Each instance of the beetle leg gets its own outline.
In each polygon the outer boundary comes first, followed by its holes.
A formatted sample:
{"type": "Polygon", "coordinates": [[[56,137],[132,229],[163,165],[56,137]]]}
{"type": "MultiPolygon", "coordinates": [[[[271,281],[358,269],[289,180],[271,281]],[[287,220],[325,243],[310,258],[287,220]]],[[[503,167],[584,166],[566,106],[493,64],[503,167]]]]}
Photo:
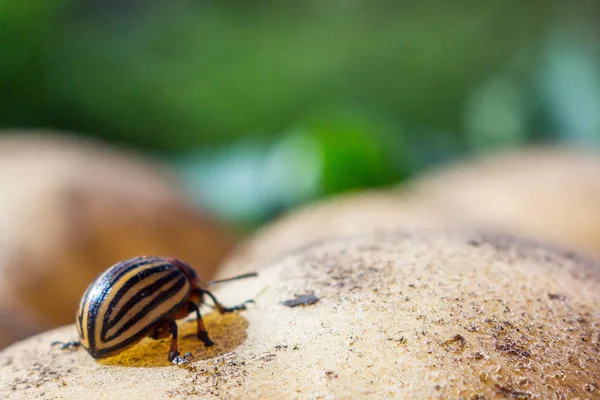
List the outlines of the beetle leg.
{"type": "Polygon", "coordinates": [[[178,348],[178,330],[176,322],[173,320],[167,320],[157,323],[147,336],[153,339],[162,339],[171,336],[171,343],[168,355],[169,361],[179,365],[189,363],[189,358],[192,357],[190,353],[187,353],[181,358],[178,348]]]}
{"type": "Polygon", "coordinates": [[[212,293],[206,290],[201,290],[201,293],[206,294],[212,299],[218,311],[222,314],[228,313],[239,310],[245,310],[246,308],[246,304],[249,303],[254,303],[254,300],[248,300],[239,305],[231,307],[224,307],[215,297],[212,293]]]}
{"type": "Polygon", "coordinates": [[[175,321],[170,321],[169,329],[172,334],[171,344],[168,356],[169,361],[175,364],[180,365],[189,363],[189,360],[187,358],[187,354],[182,358],[179,353],[177,344],[178,338],[178,330],[177,325],[175,321]]]}
{"type": "Polygon", "coordinates": [[[214,343],[209,337],[202,318],[198,305],[192,302],[188,302],[188,310],[194,310],[196,314],[197,326],[197,337],[204,343],[205,347],[209,347],[214,345],[214,343]]]}
{"type": "Polygon", "coordinates": [[[82,342],[78,341],[71,341],[65,342],[59,341],[55,341],[51,343],[51,347],[52,346],[60,345],[60,349],[76,349],[80,347],[82,342]]]}

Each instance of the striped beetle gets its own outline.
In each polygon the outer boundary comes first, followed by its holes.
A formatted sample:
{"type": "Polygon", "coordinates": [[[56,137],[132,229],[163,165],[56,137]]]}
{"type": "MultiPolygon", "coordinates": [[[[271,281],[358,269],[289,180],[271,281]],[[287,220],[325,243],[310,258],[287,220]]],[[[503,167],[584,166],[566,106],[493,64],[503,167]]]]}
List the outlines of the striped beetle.
{"type": "Polygon", "coordinates": [[[98,359],[108,357],[119,353],[139,342],[146,336],[156,340],[171,336],[171,344],[168,356],[169,361],[178,364],[188,363],[189,352],[181,358],[177,345],[178,329],[175,321],[195,312],[197,323],[197,337],[208,347],[214,345],[205,328],[199,308],[204,302],[204,294],[211,298],[217,310],[222,314],[246,309],[245,304],[254,300],[249,300],[237,306],[228,308],[220,304],[215,297],[207,288],[211,284],[249,277],[258,275],[252,273],[212,282],[207,285],[199,280],[194,270],[187,264],[177,259],[151,256],[140,256],[119,262],[97,277],[89,286],[80,301],[76,317],[76,325],[80,340],[69,342],[53,342],[52,345],[60,345],[61,349],[84,347],[93,358],[98,359]]]}

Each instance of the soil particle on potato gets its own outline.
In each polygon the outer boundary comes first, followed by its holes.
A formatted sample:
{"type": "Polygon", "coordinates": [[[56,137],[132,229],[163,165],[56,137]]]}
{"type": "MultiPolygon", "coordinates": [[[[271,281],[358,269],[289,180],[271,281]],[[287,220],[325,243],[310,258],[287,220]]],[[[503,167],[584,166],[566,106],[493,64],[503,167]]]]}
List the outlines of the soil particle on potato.
{"type": "Polygon", "coordinates": [[[509,387],[503,386],[497,384],[494,386],[496,390],[496,394],[497,394],[506,398],[516,399],[520,400],[524,400],[532,398],[532,394],[528,392],[515,390],[509,387]]]}
{"type": "Polygon", "coordinates": [[[461,334],[456,334],[456,335],[442,343],[441,345],[446,351],[456,353],[461,353],[464,351],[468,344],[465,338],[461,334]]]}
{"type": "Polygon", "coordinates": [[[316,296],[313,294],[305,294],[303,295],[296,295],[295,299],[290,299],[283,302],[283,305],[290,308],[302,305],[311,305],[317,303],[320,299],[316,296]]]}
{"type": "Polygon", "coordinates": [[[325,372],[325,374],[326,378],[331,379],[339,378],[337,377],[339,376],[335,371],[329,370],[325,372]]]}
{"type": "Polygon", "coordinates": [[[549,293],[548,296],[549,299],[552,300],[564,301],[566,300],[566,296],[559,294],[553,293],[549,293]]]}

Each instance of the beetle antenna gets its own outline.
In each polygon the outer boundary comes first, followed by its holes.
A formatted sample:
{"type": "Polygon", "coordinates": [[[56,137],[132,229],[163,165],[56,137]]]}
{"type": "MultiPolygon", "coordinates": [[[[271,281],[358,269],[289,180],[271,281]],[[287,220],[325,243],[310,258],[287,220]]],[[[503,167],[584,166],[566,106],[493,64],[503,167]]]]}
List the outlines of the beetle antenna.
{"type": "Polygon", "coordinates": [[[255,277],[259,274],[255,272],[250,272],[252,273],[248,273],[228,278],[218,280],[214,280],[210,282],[209,281],[209,286],[220,283],[226,282],[243,279],[251,277],[255,277]]]}

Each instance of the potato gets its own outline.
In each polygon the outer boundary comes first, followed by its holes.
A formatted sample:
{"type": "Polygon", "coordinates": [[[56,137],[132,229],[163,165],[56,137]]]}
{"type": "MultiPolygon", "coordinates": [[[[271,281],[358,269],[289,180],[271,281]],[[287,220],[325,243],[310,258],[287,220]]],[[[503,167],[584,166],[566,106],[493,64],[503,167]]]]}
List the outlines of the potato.
{"type": "Polygon", "coordinates": [[[231,235],[186,201],[175,180],[160,166],[139,156],[88,140],[76,139],[65,134],[26,131],[0,134],[0,178],[2,194],[0,198],[0,291],[3,300],[0,304],[0,348],[16,339],[73,321],[77,304],[87,285],[102,271],[119,260],[142,254],[176,256],[196,266],[201,276],[209,279],[220,261],[234,244],[231,235]]]}
{"type": "Polygon", "coordinates": [[[464,228],[507,233],[538,238],[594,255],[600,256],[600,157],[591,153],[559,148],[534,148],[523,151],[502,153],[441,167],[418,176],[409,183],[394,189],[368,191],[336,196],[292,211],[264,227],[248,240],[236,248],[220,272],[221,277],[252,269],[252,264],[263,262],[286,251],[327,238],[368,233],[387,232],[399,229],[451,229],[464,228]]]}
{"type": "Polygon", "coordinates": [[[236,315],[218,316],[213,312],[206,316],[206,326],[217,346],[207,350],[195,339],[193,322],[180,322],[180,352],[192,351],[196,358],[187,368],[167,364],[168,339],[156,342],[148,339],[118,356],[97,363],[84,351],[63,351],[50,347],[50,341],[74,339],[76,332],[72,325],[15,344],[0,353],[0,395],[12,398],[142,398],[146,399],[181,398],[307,399],[330,398],[374,399],[383,398],[521,398],[599,398],[600,394],[600,266],[577,255],[516,238],[462,233],[400,234],[333,239],[286,254],[275,261],[260,266],[258,278],[224,284],[216,294],[220,300],[229,305],[255,296],[256,306],[236,315]],[[311,304],[289,307],[287,301],[298,301],[301,295],[314,296],[311,304]]]}
{"type": "Polygon", "coordinates": [[[539,238],[594,255],[600,256],[600,153],[557,147],[546,147],[499,153],[460,163],[423,174],[404,189],[417,202],[437,215],[444,215],[452,225],[474,226],[480,229],[501,231],[524,236],[539,238]]]}

